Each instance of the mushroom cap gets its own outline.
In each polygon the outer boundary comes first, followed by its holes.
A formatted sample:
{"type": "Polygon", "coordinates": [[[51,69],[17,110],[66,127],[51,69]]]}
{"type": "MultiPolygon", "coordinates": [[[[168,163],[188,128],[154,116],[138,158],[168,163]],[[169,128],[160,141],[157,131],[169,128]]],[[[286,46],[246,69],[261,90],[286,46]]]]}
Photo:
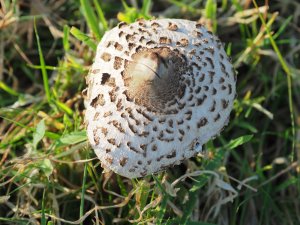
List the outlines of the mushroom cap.
{"type": "Polygon", "coordinates": [[[106,32],[98,46],[95,60],[86,79],[87,83],[86,110],[85,118],[88,138],[91,145],[101,162],[102,166],[128,178],[140,177],[157,172],[191,157],[198,153],[202,150],[202,145],[219,134],[228,121],[236,93],[236,80],[233,67],[219,39],[201,25],[192,21],[177,19],[159,19],[146,21],[141,20],[131,24],[121,23],[110,31],[106,32]]]}

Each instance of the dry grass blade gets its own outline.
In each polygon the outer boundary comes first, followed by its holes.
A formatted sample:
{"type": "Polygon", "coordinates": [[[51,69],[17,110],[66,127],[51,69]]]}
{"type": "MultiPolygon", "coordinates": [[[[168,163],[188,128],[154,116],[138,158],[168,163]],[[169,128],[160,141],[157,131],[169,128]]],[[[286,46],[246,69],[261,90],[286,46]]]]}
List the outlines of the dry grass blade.
{"type": "Polygon", "coordinates": [[[137,190],[133,190],[127,195],[129,196],[125,197],[124,201],[118,204],[107,206],[96,206],[85,213],[82,217],[75,221],[72,221],[66,220],[62,218],[56,217],[55,215],[47,214],[46,212],[46,216],[47,216],[53,219],[69,224],[79,224],[85,221],[85,219],[93,213],[99,210],[109,209],[114,208],[120,208],[125,206],[129,201],[132,197],[136,191],[137,190]]]}

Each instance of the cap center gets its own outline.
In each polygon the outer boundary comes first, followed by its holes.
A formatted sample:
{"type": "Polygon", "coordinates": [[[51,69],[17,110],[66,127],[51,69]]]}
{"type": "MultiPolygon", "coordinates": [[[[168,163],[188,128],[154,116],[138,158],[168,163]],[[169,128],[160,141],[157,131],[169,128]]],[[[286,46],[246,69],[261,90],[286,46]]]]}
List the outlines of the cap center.
{"type": "Polygon", "coordinates": [[[167,102],[172,100],[181,91],[180,84],[181,76],[187,69],[187,64],[181,54],[173,51],[166,47],[161,48],[145,49],[140,52],[136,53],[132,56],[132,60],[126,66],[124,77],[125,85],[128,89],[127,94],[129,98],[134,100],[136,104],[143,105],[149,110],[163,112],[167,102]]]}

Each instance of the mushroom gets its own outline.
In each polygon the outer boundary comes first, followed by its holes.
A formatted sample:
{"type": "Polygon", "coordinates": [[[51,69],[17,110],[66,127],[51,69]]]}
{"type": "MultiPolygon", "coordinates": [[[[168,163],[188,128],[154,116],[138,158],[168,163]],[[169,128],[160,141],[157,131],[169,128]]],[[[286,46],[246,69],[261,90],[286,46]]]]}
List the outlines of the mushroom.
{"type": "Polygon", "coordinates": [[[202,151],[202,145],[219,134],[228,121],[236,93],[236,80],[233,66],[225,52],[221,41],[202,25],[192,21],[177,19],[158,19],[148,21],[140,20],[132,24],[120,23],[110,31],[105,34],[98,46],[95,60],[86,79],[87,83],[86,110],[85,118],[88,138],[91,145],[101,162],[102,166],[128,178],[142,177],[159,171],[173,165],[178,164],[202,151]]]}

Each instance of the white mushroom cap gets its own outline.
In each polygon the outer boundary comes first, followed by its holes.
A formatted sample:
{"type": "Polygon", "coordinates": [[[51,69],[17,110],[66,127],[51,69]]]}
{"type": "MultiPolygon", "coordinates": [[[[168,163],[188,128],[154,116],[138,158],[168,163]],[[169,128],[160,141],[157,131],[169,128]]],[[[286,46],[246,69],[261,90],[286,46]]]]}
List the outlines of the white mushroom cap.
{"type": "Polygon", "coordinates": [[[202,145],[220,133],[222,129],[228,122],[236,92],[236,83],[233,66],[227,56],[219,39],[201,25],[192,21],[177,19],[161,19],[146,21],[142,20],[129,25],[122,23],[105,34],[98,46],[96,57],[87,79],[87,108],[85,117],[88,137],[92,147],[101,161],[103,167],[108,168],[121,175],[130,178],[140,177],[153,173],[180,162],[193,156],[202,150],[202,145]]]}

